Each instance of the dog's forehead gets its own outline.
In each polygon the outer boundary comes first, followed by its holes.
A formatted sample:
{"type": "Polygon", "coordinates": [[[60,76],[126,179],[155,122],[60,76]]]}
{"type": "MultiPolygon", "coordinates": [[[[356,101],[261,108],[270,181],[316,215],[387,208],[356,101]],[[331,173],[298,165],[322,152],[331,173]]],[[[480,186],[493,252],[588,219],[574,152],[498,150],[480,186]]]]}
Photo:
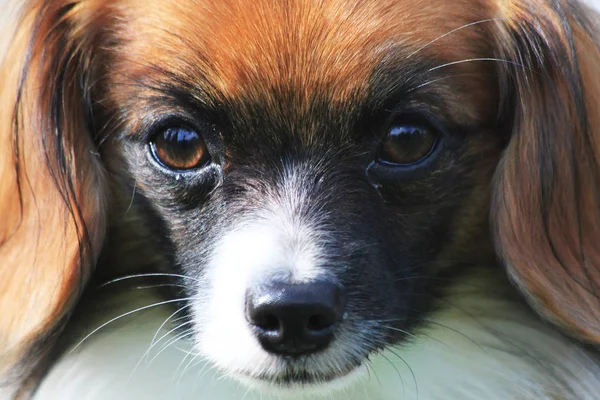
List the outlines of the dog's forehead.
{"type": "Polygon", "coordinates": [[[325,93],[331,101],[342,101],[364,91],[374,70],[382,67],[393,48],[397,64],[408,63],[414,54],[431,57],[440,62],[459,60],[469,56],[475,41],[481,42],[481,29],[455,29],[485,19],[489,10],[466,0],[439,1],[387,0],[346,0],[342,1],[298,0],[275,1],[269,0],[197,0],[193,1],[165,0],[158,2],[131,2],[123,6],[129,35],[123,51],[134,64],[128,65],[127,73],[132,76],[156,73],[155,65],[206,90],[230,98],[242,96],[249,98],[260,96],[267,92],[293,90],[299,99],[309,99],[314,91],[325,93]]]}

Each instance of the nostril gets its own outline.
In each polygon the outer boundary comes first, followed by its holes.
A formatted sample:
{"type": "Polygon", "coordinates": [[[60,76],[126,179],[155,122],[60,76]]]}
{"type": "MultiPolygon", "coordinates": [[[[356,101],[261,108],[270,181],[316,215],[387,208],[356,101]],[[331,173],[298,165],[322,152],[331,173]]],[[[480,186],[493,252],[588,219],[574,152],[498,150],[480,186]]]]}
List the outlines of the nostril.
{"type": "Polygon", "coordinates": [[[309,332],[315,332],[315,333],[323,331],[328,330],[335,324],[335,321],[328,317],[324,315],[317,314],[309,317],[307,324],[307,328],[309,332]]]}
{"type": "Polygon", "coordinates": [[[280,322],[278,318],[273,314],[267,314],[265,315],[255,316],[252,322],[255,326],[263,330],[268,331],[279,331],[281,327],[280,326],[280,322]]]}
{"type": "Polygon", "coordinates": [[[246,307],[247,319],[250,324],[267,334],[272,334],[280,332],[283,328],[281,319],[277,312],[277,308],[272,306],[269,301],[264,302],[261,298],[257,299],[249,298],[246,307]]]}
{"type": "Polygon", "coordinates": [[[273,282],[268,285],[258,286],[248,291],[246,299],[246,317],[262,347],[269,352],[282,355],[295,356],[316,352],[326,348],[334,338],[335,332],[342,320],[345,308],[345,296],[341,288],[329,282],[317,282],[290,284],[282,282],[273,282]]]}

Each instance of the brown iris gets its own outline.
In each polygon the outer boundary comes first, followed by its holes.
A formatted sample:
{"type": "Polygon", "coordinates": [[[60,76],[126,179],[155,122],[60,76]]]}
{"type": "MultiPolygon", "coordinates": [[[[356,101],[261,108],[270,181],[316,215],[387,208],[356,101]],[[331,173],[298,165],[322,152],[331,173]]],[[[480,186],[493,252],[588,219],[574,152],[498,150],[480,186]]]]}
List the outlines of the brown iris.
{"type": "Polygon", "coordinates": [[[406,125],[395,125],[390,128],[386,137],[379,150],[379,161],[385,164],[402,165],[407,165],[414,164],[427,157],[433,150],[437,142],[437,136],[435,132],[426,126],[417,124],[408,124],[406,125]]]}
{"type": "Polygon", "coordinates": [[[197,132],[191,129],[179,127],[165,129],[157,134],[150,143],[151,150],[154,157],[157,161],[165,167],[174,170],[187,170],[203,166],[209,161],[210,157],[205,143],[197,132]]]}

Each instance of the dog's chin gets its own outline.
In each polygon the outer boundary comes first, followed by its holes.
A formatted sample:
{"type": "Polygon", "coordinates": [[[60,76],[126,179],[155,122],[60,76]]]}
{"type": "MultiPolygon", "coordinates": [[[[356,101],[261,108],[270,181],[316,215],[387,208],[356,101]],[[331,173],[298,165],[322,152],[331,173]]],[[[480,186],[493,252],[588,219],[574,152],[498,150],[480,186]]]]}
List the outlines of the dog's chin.
{"type": "Polygon", "coordinates": [[[350,388],[358,382],[367,374],[367,367],[365,362],[346,366],[339,369],[335,372],[323,373],[317,373],[311,371],[296,369],[289,369],[272,373],[268,373],[256,374],[249,371],[237,371],[229,375],[252,389],[258,390],[264,393],[269,393],[282,396],[292,396],[300,394],[319,397],[329,395],[334,392],[344,391],[350,388]]]}

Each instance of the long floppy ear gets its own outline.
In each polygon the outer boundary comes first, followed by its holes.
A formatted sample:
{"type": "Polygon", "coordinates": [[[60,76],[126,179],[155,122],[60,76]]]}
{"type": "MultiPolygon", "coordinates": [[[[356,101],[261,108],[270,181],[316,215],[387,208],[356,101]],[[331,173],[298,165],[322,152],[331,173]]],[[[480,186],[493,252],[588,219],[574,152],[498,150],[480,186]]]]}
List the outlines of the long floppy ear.
{"type": "Polygon", "coordinates": [[[22,380],[43,356],[48,346],[34,346],[50,337],[64,322],[87,281],[101,247],[105,228],[105,203],[101,165],[93,142],[92,81],[95,74],[94,45],[100,34],[97,1],[78,2],[57,0],[27,2],[0,69],[0,225],[0,385],[22,380]]]}
{"type": "Polygon", "coordinates": [[[499,0],[498,58],[504,59],[501,74],[501,90],[504,95],[504,115],[510,115],[512,126],[511,138],[498,170],[492,218],[497,249],[511,276],[536,310],[576,338],[600,345],[600,51],[588,17],[595,12],[569,1],[499,0]]]}

